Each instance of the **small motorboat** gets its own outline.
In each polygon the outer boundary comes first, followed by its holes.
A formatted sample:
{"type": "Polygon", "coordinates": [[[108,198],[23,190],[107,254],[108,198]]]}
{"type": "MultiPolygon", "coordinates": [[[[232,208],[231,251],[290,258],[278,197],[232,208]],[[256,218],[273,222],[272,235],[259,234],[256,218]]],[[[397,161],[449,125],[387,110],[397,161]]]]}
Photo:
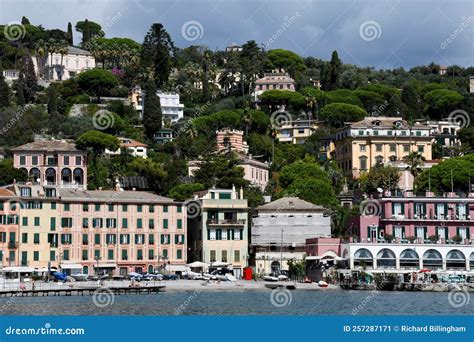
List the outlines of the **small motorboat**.
{"type": "Polygon", "coordinates": [[[296,288],[296,284],[289,284],[291,285],[286,285],[286,289],[291,290],[295,290],[296,288]]]}
{"type": "Polygon", "coordinates": [[[318,284],[319,287],[326,288],[328,287],[328,283],[324,281],[319,281],[318,284]]]}
{"type": "Polygon", "coordinates": [[[265,284],[265,287],[273,290],[279,288],[279,287],[283,287],[283,285],[279,284],[265,284]]]}
{"type": "Polygon", "coordinates": [[[277,282],[279,279],[278,278],[273,276],[266,275],[261,278],[266,281],[277,282]]]}

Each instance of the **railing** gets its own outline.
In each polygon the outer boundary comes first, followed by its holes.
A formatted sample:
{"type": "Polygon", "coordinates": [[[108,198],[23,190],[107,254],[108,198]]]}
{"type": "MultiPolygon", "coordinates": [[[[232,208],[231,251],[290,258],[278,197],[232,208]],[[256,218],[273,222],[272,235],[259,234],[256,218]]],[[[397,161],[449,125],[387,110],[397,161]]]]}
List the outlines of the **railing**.
{"type": "Polygon", "coordinates": [[[390,217],[383,217],[382,220],[415,220],[424,221],[422,220],[431,221],[471,221],[471,215],[435,215],[431,214],[431,215],[422,214],[418,215],[418,214],[413,215],[409,214],[405,215],[399,214],[401,215],[393,215],[390,217]]]}
{"type": "Polygon", "coordinates": [[[212,219],[208,219],[207,222],[207,224],[214,225],[245,225],[246,221],[246,220],[239,219],[225,220],[212,219]]]}

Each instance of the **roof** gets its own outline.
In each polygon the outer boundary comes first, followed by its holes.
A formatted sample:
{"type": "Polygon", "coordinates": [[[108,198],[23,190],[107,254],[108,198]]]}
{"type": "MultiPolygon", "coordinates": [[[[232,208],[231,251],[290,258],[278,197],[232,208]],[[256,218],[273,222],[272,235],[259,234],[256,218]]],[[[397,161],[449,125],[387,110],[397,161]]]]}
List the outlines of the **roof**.
{"type": "Polygon", "coordinates": [[[83,55],[88,55],[92,56],[92,54],[88,51],[72,46],[69,46],[68,49],[68,54],[83,55]]]}
{"type": "Polygon", "coordinates": [[[61,189],[60,193],[62,200],[67,201],[94,202],[92,201],[103,202],[110,202],[114,203],[118,202],[127,203],[171,203],[175,201],[173,199],[157,195],[150,192],[142,191],[125,191],[121,190],[117,191],[113,190],[92,190],[70,189],[61,189]]]}
{"type": "Polygon", "coordinates": [[[16,196],[13,191],[9,190],[5,188],[0,188],[0,197],[14,197],[16,196]]]}
{"type": "Polygon", "coordinates": [[[269,169],[269,165],[263,162],[259,161],[255,159],[252,159],[243,154],[238,153],[237,156],[237,157],[239,160],[239,165],[249,164],[250,165],[264,169],[269,169]]]}
{"type": "Polygon", "coordinates": [[[326,209],[323,206],[317,205],[311,203],[298,198],[299,197],[284,197],[264,205],[257,207],[258,211],[314,211],[322,211],[326,209]]]}
{"type": "MultiPolygon", "coordinates": [[[[73,152],[80,151],[74,143],[62,141],[34,141],[36,142],[29,143],[16,147],[12,149],[13,152],[32,151],[45,151],[49,152],[58,151],[64,151],[73,152]]],[[[83,150],[82,152],[86,153],[83,150]]]]}
{"type": "Polygon", "coordinates": [[[132,139],[119,137],[120,142],[120,146],[123,147],[148,147],[148,145],[132,139]],[[127,142],[124,142],[125,141],[127,142]]]}
{"type": "Polygon", "coordinates": [[[257,84],[278,83],[295,83],[294,79],[289,76],[288,74],[284,73],[268,73],[270,74],[265,74],[263,78],[257,79],[255,83],[257,84]]]}
{"type": "Polygon", "coordinates": [[[135,188],[144,190],[149,188],[148,183],[145,177],[141,176],[122,176],[124,177],[120,177],[120,182],[123,188],[128,189],[135,188]]]}
{"type": "Polygon", "coordinates": [[[412,126],[409,125],[406,120],[404,120],[400,117],[384,117],[380,116],[378,117],[366,117],[362,120],[357,122],[349,122],[345,124],[353,128],[393,128],[395,127],[399,129],[407,128],[411,127],[428,128],[430,127],[428,125],[417,122],[412,126]]]}

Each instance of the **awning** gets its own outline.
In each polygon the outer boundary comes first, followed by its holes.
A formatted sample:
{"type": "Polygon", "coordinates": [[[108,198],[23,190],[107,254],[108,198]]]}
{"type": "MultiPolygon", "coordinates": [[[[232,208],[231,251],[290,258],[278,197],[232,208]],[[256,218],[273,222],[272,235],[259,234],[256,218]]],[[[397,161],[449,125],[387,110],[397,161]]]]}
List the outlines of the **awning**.
{"type": "Polygon", "coordinates": [[[35,269],[30,267],[17,266],[13,266],[11,267],[3,267],[3,272],[20,273],[31,273],[35,271],[35,269]]]}
{"type": "Polygon", "coordinates": [[[190,268],[184,265],[166,265],[165,269],[168,271],[173,272],[183,272],[190,271],[190,268]]]}
{"type": "MultiPolygon", "coordinates": [[[[108,263],[100,264],[99,262],[98,267],[99,268],[116,268],[117,266],[117,265],[112,263],[108,263]]],[[[94,267],[97,267],[97,265],[94,265],[94,267]]]]}
{"type": "Polygon", "coordinates": [[[61,264],[61,269],[82,269],[82,265],[78,264],[61,264]]]}
{"type": "Polygon", "coordinates": [[[210,265],[213,267],[226,267],[230,265],[229,263],[221,262],[215,262],[210,265]]]}
{"type": "Polygon", "coordinates": [[[210,264],[203,262],[198,261],[188,264],[187,265],[188,267],[193,268],[207,268],[211,265],[210,264]]]}

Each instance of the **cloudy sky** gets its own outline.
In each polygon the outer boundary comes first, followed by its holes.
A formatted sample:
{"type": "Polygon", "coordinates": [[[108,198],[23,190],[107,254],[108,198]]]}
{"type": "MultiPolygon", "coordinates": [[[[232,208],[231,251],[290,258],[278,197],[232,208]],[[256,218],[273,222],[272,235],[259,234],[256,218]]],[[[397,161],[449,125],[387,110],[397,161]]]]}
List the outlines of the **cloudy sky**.
{"type": "MultiPolygon", "coordinates": [[[[47,28],[60,28],[65,30],[69,21],[73,23],[86,18],[101,23],[108,37],[120,36],[128,37],[140,42],[152,23],[162,22],[177,46],[205,45],[212,49],[222,49],[234,42],[241,44],[250,39],[266,45],[267,49],[282,48],[289,49],[303,56],[313,56],[328,60],[332,51],[337,50],[344,63],[380,68],[407,67],[435,62],[444,65],[474,66],[474,0],[468,0],[314,0],[0,0],[0,23],[8,23],[20,20],[23,15],[27,16],[33,24],[41,24],[47,28]]],[[[75,34],[76,43],[81,37],[75,34]]]]}

